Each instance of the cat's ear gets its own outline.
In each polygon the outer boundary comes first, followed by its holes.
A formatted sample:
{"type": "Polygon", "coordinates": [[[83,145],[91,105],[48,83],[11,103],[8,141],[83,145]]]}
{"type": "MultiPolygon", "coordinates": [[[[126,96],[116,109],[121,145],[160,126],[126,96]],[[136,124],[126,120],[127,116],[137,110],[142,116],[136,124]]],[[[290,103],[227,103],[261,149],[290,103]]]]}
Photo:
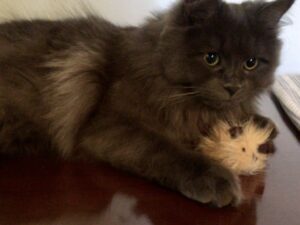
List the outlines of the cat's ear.
{"type": "Polygon", "coordinates": [[[187,21],[191,24],[195,24],[199,23],[200,24],[214,15],[217,11],[220,1],[218,0],[184,0],[183,5],[184,8],[187,21]]]}
{"type": "Polygon", "coordinates": [[[284,14],[288,11],[295,1],[296,0],[276,0],[274,1],[265,3],[260,9],[258,12],[258,18],[269,26],[272,27],[276,27],[279,23],[280,20],[284,14]]]}
{"type": "Polygon", "coordinates": [[[221,2],[221,0],[182,0],[174,9],[172,13],[173,22],[175,22],[177,26],[178,25],[185,26],[192,26],[197,24],[201,24],[210,18],[216,13],[221,2]]]}

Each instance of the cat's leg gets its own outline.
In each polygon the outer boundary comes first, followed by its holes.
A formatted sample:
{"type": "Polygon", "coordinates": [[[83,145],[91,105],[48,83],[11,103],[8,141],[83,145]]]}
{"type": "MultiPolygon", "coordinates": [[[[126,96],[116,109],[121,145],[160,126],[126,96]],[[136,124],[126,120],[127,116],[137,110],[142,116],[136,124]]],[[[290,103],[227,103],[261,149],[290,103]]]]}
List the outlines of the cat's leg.
{"type": "Polygon", "coordinates": [[[177,146],[163,138],[151,132],[137,127],[131,123],[110,122],[105,124],[98,125],[86,131],[81,141],[80,147],[99,159],[110,163],[114,166],[126,170],[155,181],[170,188],[177,190],[187,197],[202,203],[211,203],[219,207],[222,207],[230,204],[237,205],[241,200],[242,196],[239,181],[231,172],[216,163],[209,160],[197,152],[182,150],[177,146]]]}

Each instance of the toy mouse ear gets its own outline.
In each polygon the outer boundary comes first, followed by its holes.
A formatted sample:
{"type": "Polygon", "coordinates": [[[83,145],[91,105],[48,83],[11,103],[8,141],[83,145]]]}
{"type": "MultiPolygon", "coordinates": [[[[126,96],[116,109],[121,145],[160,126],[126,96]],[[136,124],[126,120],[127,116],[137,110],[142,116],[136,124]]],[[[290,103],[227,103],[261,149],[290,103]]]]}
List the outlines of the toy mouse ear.
{"type": "Polygon", "coordinates": [[[258,147],[258,152],[264,154],[274,154],[276,151],[275,147],[271,141],[268,142],[263,144],[258,147]]]}
{"type": "Polygon", "coordinates": [[[267,24],[268,26],[275,27],[277,26],[279,22],[282,17],[290,8],[293,4],[294,4],[295,0],[275,0],[277,1],[268,2],[264,4],[263,5],[259,10],[258,12],[258,16],[259,20],[267,24]]]}
{"type": "Polygon", "coordinates": [[[233,127],[229,129],[229,131],[231,138],[235,139],[236,138],[237,138],[241,135],[243,134],[243,128],[239,126],[235,126],[237,127],[233,127]]]}

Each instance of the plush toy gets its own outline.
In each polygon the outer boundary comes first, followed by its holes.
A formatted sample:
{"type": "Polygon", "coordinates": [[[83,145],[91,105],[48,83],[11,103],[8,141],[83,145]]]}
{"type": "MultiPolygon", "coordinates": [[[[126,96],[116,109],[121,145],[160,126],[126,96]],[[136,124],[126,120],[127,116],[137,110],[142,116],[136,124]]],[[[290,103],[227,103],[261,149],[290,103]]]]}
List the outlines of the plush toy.
{"type": "Polygon", "coordinates": [[[202,137],[200,141],[199,148],[205,154],[213,159],[218,161],[223,165],[231,170],[238,175],[252,175],[261,172],[265,168],[268,157],[275,151],[271,139],[273,138],[275,131],[273,124],[268,124],[262,127],[257,125],[253,119],[252,119],[242,124],[237,124],[231,125],[226,122],[220,122],[210,131],[208,136],[202,137]]]}

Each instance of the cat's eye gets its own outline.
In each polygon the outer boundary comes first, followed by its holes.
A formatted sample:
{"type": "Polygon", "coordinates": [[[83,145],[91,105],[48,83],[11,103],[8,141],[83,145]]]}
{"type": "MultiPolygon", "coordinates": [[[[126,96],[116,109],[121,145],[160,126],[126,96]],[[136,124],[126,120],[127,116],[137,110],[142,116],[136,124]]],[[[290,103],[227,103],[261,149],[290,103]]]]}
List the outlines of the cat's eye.
{"type": "Polygon", "coordinates": [[[213,67],[219,64],[220,60],[220,58],[218,54],[213,52],[205,54],[204,59],[205,63],[212,67],[213,67]]]}
{"type": "Polygon", "coordinates": [[[258,59],[257,59],[254,57],[253,57],[249,59],[244,63],[244,69],[250,71],[251,71],[257,68],[257,67],[259,63],[258,59]]]}

